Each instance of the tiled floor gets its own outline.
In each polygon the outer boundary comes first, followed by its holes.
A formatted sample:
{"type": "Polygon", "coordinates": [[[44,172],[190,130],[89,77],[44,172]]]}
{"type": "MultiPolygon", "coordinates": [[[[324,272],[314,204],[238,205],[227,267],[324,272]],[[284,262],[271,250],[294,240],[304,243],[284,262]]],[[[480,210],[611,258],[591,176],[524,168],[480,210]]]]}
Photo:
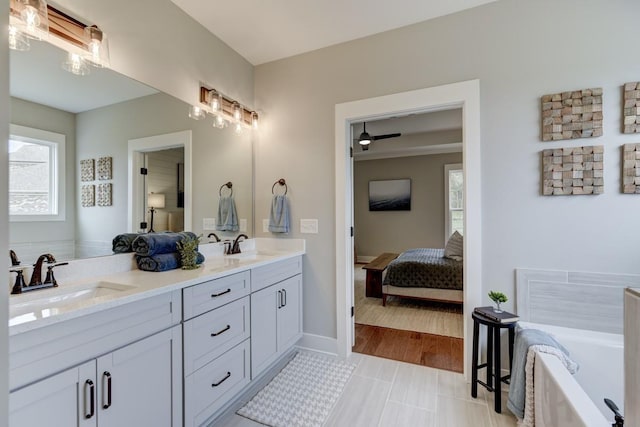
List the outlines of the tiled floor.
{"type": "MultiPolygon", "coordinates": [[[[457,373],[365,355],[354,353],[350,359],[357,367],[327,421],[326,426],[337,427],[370,427],[374,426],[387,427],[515,427],[516,422],[503,403],[503,414],[498,414],[493,411],[493,395],[479,386],[478,399],[470,398],[470,385],[466,383],[462,375],[457,373]]],[[[261,427],[262,425],[234,414],[216,423],[214,427],[261,427]]]]}
{"type": "Polygon", "coordinates": [[[442,369],[463,372],[463,339],[409,331],[358,324],[355,324],[355,341],[354,352],[442,369]]]}

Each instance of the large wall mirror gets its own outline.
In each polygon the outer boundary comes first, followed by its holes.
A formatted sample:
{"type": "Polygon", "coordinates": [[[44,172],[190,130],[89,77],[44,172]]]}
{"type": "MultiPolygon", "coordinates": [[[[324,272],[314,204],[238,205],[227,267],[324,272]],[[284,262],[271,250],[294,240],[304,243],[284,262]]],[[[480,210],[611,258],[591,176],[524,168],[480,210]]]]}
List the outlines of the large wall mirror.
{"type": "Polygon", "coordinates": [[[252,156],[251,131],[236,135],[232,127],[215,129],[211,119],[195,121],[188,117],[188,104],[108,69],[91,69],[91,75],[76,76],[60,68],[67,54],[49,43],[32,43],[29,52],[10,51],[12,136],[10,144],[10,247],[24,264],[32,263],[41,253],[53,253],[58,261],[111,254],[111,242],[115,235],[130,231],[139,231],[140,222],[149,222],[149,193],[163,194],[163,207],[155,207],[154,231],[180,230],[185,222],[191,224],[191,231],[206,236],[213,231],[222,238],[232,238],[240,232],[253,235],[252,156]],[[149,174],[144,178],[144,197],[137,196],[140,200],[129,200],[129,141],[150,137],[184,132],[191,131],[191,194],[185,194],[184,150],[179,147],[145,152],[143,159],[149,174]],[[231,181],[241,230],[234,232],[221,232],[202,228],[217,216],[220,187],[231,181]],[[129,202],[141,206],[142,215],[129,226],[129,202]],[[184,199],[191,200],[190,221],[185,221],[184,199]]]}

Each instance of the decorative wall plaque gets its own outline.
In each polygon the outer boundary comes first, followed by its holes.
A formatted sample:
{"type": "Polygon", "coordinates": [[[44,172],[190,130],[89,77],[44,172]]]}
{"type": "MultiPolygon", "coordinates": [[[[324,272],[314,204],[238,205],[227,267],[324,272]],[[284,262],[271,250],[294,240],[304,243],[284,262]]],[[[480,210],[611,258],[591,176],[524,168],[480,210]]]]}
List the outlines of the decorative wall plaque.
{"type": "Polygon", "coordinates": [[[623,193],[628,194],[640,194],[640,144],[627,144],[623,146],[623,158],[622,162],[623,164],[622,173],[623,193]]]}
{"type": "Polygon", "coordinates": [[[81,180],[82,182],[93,181],[95,178],[94,159],[86,159],[84,160],[80,160],[81,180]]]}
{"type": "Polygon", "coordinates": [[[97,180],[108,180],[112,179],[112,157],[101,157],[97,159],[97,180]]]}
{"type": "Polygon", "coordinates": [[[574,91],[545,95],[541,97],[542,117],[542,141],[560,140],[601,136],[603,132],[602,125],[603,120],[602,103],[602,88],[593,88],[574,91]]]}
{"type": "Polygon", "coordinates": [[[624,98],[623,121],[623,133],[640,133],[640,82],[633,82],[624,84],[624,98]]]}
{"type": "Polygon", "coordinates": [[[604,146],[584,146],[542,150],[543,176],[543,195],[576,195],[599,194],[604,193],[603,170],[603,158],[604,146]]]}
{"type": "Polygon", "coordinates": [[[94,185],[90,184],[91,185],[82,185],[81,192],[81,203],[82,207],[91,207],[95,206],[95,202],[94,191],[95,193],[94,185]]]}
{"type": "Polygon", "coordinates": [[[112,184],[110,183],[97,184],[97,196],[96,194],[97,203],[96,201],[97,206],[112,206],[112,184]]]}

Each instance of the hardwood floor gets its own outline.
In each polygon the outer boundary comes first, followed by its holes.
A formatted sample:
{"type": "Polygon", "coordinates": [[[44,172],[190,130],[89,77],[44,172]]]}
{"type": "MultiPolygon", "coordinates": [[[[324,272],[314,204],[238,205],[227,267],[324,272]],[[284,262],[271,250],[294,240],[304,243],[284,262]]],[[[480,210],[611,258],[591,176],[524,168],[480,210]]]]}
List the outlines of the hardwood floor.
{"type": "Polygon", "coordinates": [[[438,335],[366,325],[356,323],[355,328],[356,337],[353,351],[359,353],[441,369],[459,372],[463,372],[463,339],[438,335]]]}

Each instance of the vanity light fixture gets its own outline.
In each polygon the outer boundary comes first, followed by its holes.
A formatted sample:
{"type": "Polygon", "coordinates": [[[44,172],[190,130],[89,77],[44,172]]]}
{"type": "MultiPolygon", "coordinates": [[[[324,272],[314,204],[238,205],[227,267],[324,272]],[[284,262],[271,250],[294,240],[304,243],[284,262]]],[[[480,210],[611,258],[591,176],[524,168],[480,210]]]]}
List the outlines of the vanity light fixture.
{"type": "Polygon", "coordinates": [[[99,68],[109,67],[110,63],[110,58],[109,54],[108,41],[103,31],[93,24],[92,26],[85,27],[84,31],[87,42],[87,52],[83,57],[93,66],[99,68]]]}
{"type": "Polygon", "coordinates": [[[37,40],[42,40],[47,38],[49,33],[49,20],[47,4],[45,0],[13,0],[11,3],[10,18],[10,23],[19,32],[29,38],[37,40]]]}
{"type": "Polygon", "coordinates": [[[236,133],[242,133],[245,128],[250,128],[257,129],[258,125],[258,116],[257,112],[249,110],[244,107],[238,102],[225,96],[217,90],[201,85],[200,90],[199,104],[190,107],[189,113],[189,117],[198,120],[204,118],[209,113],[213,115],[213,127],[222,129],[230,123],[234,123],[234,129],[236,133]]]}

